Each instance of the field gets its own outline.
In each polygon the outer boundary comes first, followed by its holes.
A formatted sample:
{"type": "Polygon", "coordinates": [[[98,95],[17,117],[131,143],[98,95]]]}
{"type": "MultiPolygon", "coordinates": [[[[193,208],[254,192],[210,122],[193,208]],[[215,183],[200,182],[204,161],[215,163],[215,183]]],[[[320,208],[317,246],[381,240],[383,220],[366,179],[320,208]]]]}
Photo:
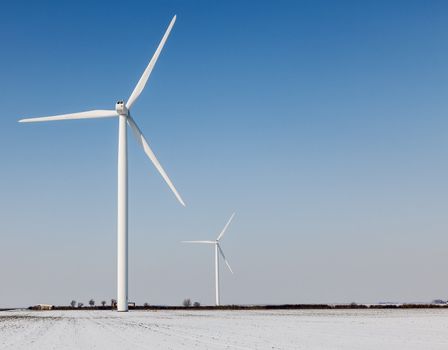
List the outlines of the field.
{"type": "Polygon", "coordinates": [[[270,311],[262,310],[210,311],[198,310],[134,311],[127,313],[119,313],[111,311],[10,311],[0,312],[0,349],[167,349],[364,349],[433,349],[448,349],[448,309],[426,309],[391,310],[282,310],[270,311]]]}

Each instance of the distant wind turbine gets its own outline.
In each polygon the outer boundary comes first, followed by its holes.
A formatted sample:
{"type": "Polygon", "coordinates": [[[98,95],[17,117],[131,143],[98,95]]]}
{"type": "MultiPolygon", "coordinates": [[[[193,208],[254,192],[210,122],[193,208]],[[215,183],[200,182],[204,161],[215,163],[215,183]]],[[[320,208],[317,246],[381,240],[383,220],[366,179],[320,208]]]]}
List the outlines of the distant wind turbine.
{"type": "Polygon", "coordinates": [[[187,243],[210,244],[214,244],[215,252],[215,302],[216,306],[220,306],[220,302],[219,273],[219,258],[218,251],[221,256],[232,274],[234,274],[221,248],[219,243],[221,238],[222,238],[231,222],[235,215],[235,213],[233,213],[221,232],[215,241],[182,241],[182,243],[187,243]]]}
{"type": "Polygon", "coordinates": [[[118,250],[117,259],[117,311],[128,311],[128,192],[128,184],[127,175],[128,171],[127,158],[127,124],[130,126],[138,143],[141,145],[144,151],[170,188],[180,203],[184,206],[186,206],[176,189],[149,146],[147,141],[132,117],[131,118],[130,109],[140,95],[144,88],[162,50],[176,20],[176,16],[174,16],[169,25],[153,56],[125,105],[124,101],[118,101],[115,106],[115,110],[93,110],[84,112],[19,120],[19,122],[37,122],[76,119],[88,119],[97,118],[118,117],[119,121],[118,154],[118,218],[117,222],[118,240],[117,246],[118,250]]]}

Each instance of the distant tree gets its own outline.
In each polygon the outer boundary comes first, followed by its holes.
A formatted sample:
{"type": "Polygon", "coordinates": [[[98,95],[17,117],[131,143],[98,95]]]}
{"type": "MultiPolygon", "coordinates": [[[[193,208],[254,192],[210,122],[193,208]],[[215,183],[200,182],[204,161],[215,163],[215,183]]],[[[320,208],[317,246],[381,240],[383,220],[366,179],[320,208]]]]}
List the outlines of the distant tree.
{"type": "Polygon", "coordinates": [[[196,301],[197,302],[194,302],[193,306],[197,308],[198,307],[200,307],[200,303],[196,301]]]}
{"type": "Polygon", "coordinates": [[[183,302],[183,306],[186,307],[190,307],[191,305],[191,301],[188,297],[187,299],[184,299],[183,302]]]}
{"type": "Polygon", "coordinates": [[[78,302],[78,308],[82,308],[84,304],[82,302],[78,302]]]}
{"type": "Polygon", "coordinates": [[[102,306],[104,307],[106,305],[106,301],[101,301],[102,306]]]}
{"type": "Polygon", "coordinates": [[[74,300],[73,299],[70,303],[70,304],[73,309],[76,305],[76,301],[74,300]]]}
{"type": "Polygon", "coordinates": [[[145,308],[149,307],[151,305],[149,303],[145,302],[144,305],[145,308]]]}
{"type": "Polygon", "coordinates": [[[111,299],[111,307],[113,308],[116,304],[117,303],[116,299],[111,299]]]}
{"type": "Polygon", "coordinates": [[[89,302],[89,304],[92,308],[95,304],[95,303],[94,299],[90,299],[89,302]]]}

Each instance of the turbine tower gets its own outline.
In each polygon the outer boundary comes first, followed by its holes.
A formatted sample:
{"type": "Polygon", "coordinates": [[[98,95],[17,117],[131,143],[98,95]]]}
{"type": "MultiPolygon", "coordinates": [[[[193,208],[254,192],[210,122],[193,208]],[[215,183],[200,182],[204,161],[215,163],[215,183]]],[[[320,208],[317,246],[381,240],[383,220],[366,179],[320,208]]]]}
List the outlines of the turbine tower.
{"type": "Polygon", "coordinates": [[[188,243],[209,244],[213,244],[215,252],[215,305],[218,306],[220,305],[220,298],[219,275],[219,258],[218,251],[220,255],[221,255],[230,271],[233,275],[233,272],[219,244],[220,240],[223,236],[236,213],[233,213],[221,232],[218,236],[216,240],[212,241],[182,241],[182,243],[188,243]]]}
{"type": "Polygon", "coordinates": [[[111,117],[118,118],[119,123],[118,142],[118,193],[117,242],[117,311],[128,311],[128,192],[128,181],[127,176],[128,172],[127,155],[127,124],[131,128],[135,137],[149,158],[181,204],[185,207],[185,204],[171,181],[154,154],[141,131],[132,117],[130,112],[131,108],[143,90],[162,50],[176,20],[176,16],[174,16],[169,25],[154,54],[144,72],[126,103],[123,101],[118,101],[115,106],[115,110],[92,110],[84,112],[19,120],[19,122],[38,122],[62,120],[78,119],[106,118],[111,117]]]}

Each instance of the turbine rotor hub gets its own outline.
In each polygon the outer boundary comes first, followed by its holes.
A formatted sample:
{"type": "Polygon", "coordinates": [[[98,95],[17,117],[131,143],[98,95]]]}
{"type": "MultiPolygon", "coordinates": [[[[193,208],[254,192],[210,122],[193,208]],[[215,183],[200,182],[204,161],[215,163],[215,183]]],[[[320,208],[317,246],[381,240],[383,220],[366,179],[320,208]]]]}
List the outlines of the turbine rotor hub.
{"type": "Polygon", "coordinates": [[[115,106],[115,109],[119,115],[123,115],[127,116],[129,115],[129,111],[126,106],[123,100],[121,100],[117,102],[115,106]]]}

